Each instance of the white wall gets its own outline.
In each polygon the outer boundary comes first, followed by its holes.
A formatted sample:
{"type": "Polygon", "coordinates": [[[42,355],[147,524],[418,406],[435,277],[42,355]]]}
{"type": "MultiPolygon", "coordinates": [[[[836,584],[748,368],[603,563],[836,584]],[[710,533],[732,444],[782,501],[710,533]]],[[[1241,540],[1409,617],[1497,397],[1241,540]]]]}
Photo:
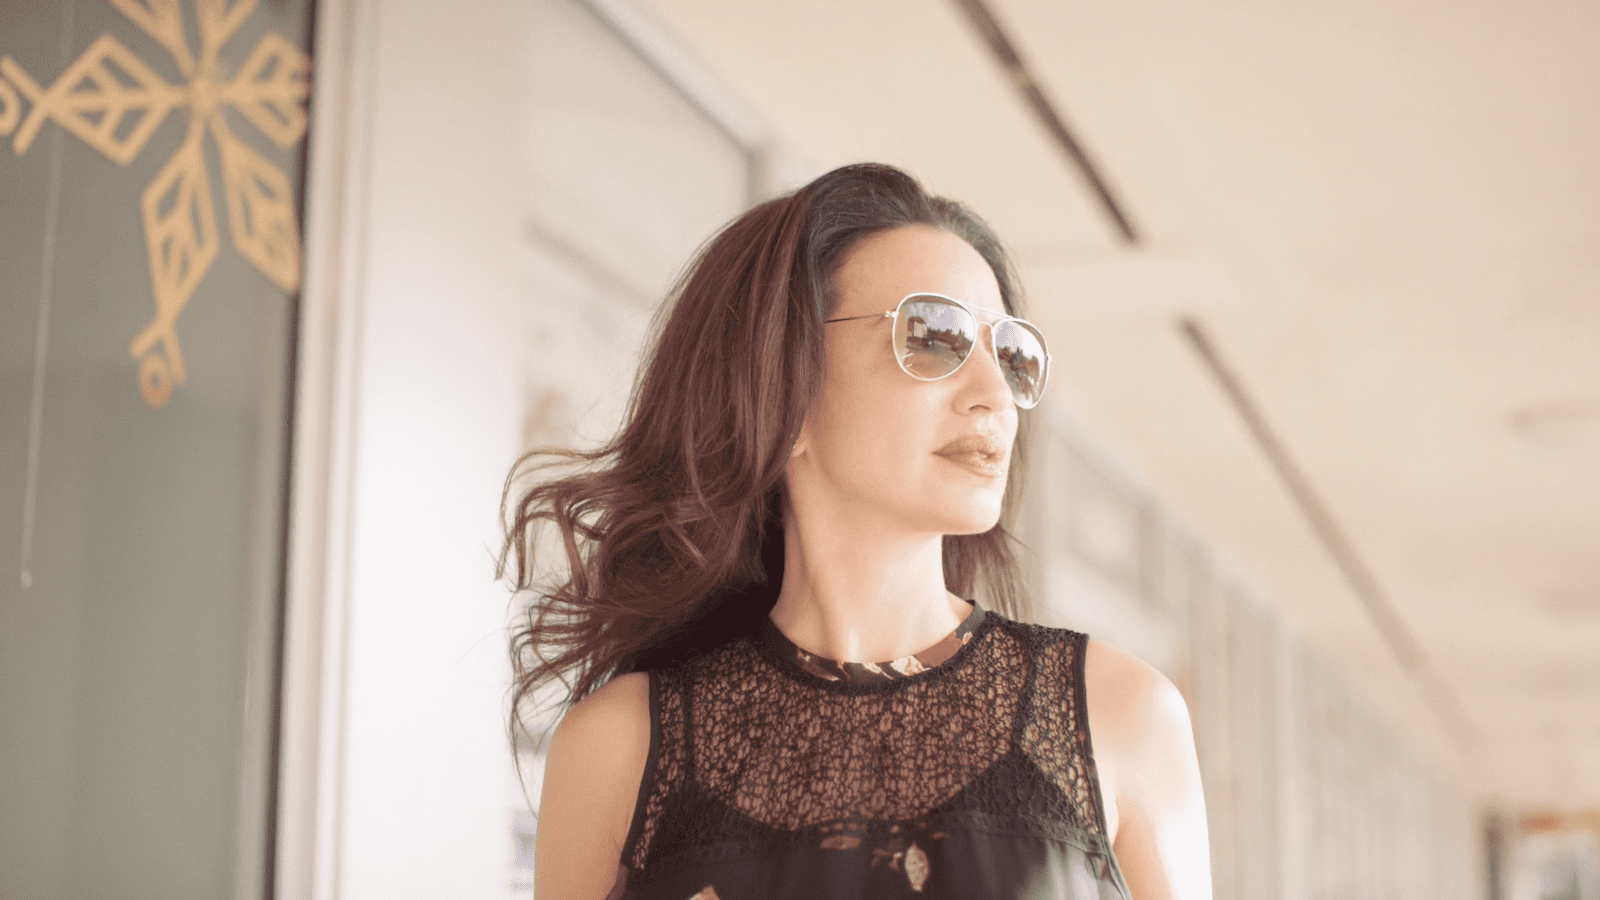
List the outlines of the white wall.
{"type": "Polygon", "coordinates": [[[489,898],[509,895],[512,857],[509,799],[513,778],[503,733],[507,593],[493,578],[492,556],[498,544],[497,509],[502,480],[517,447],[523,395],[517,259],[522,232],[517,176],[520,3],[497,0],[458,4],[413,0],[374,3],[375,86],[365,175],[363,268],[354,286],[361,302],[351,514],[344,736],[337,857],[339,897],[489,898]]]}

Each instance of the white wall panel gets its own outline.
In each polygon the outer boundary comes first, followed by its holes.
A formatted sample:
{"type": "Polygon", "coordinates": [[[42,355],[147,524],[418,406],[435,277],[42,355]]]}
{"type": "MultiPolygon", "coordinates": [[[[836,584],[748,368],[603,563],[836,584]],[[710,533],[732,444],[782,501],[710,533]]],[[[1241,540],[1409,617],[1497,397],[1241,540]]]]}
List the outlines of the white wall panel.
{"type": "Polygon", "coordinates": [[[359,342],[349,581],[348,633],[337,896],[348,898],[507,897],[513,854],[506,797],[512,781],[502,718],[507,669],[503,654],[506,593],[494,580],[498,498],[506,464],[516,449],[522,399],[520,317],[517,264],[524,223],[516,190],[521,99],[515,74],[526,50],[523,4],[514,2],[455,4],[400,0],[381,4],[375,13],[375,86],[366,179],[364,267],[358,289],[365,302],[359,342]]]}

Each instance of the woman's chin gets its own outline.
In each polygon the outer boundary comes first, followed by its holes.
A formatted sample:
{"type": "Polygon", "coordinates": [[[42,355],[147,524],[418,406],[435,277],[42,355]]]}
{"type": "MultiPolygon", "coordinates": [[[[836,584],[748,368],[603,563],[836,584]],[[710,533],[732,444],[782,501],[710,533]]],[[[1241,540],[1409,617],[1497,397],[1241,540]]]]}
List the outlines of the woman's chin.
{"type": "Polygon", "coordinates": [[[996,483],[979,490],[950,492],[943,497],[942,514],[949,522],[951,527],[944,531],[945,534],[979,534],[991,530],[999,520],[1002,512],[1005,481],[1001,479],[996,483]]]}
{"type": "Polygon", "coordinates": [[[951,515],[954,510],[947,509],[943,511],[940,533],[947,535],[964,535],[981,534],[992,530],[1000,519],[1000,507],[996,504],[992,506],[984,505],[960,511],[966,515],[951,515]]]}

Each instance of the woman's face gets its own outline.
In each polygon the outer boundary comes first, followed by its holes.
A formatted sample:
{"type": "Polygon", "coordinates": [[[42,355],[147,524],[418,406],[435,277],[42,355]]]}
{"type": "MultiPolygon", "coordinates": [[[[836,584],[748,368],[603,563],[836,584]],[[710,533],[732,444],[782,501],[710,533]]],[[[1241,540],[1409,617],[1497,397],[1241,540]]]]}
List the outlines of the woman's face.
{"type": "MultiPolygon", "coordinates": [[[[802,433],[799,452],[807,458],[791,461],[790,489],[829,493],[831,505],[899,530],[933,534],[967,534],[988,531],[998,521],[1017,424],[1017,407],[993,354],[991,329],[980,328],[980,343],[956,373],[937,381],[918,381],[900,369],[891,350],[892,319],[880,317],[825,325],[826,364],[823,387],[802,433]]],[[[1005,314],[997,281],[984,259],[964,240],[939,228],[917,225],[878,233],[861,240],[847,255],[832,283],[836,304],[826,318],[869,316],[893,309],[903,296],[919,292],[938,293],[967,303],[985,323],[1005,314]]]]}

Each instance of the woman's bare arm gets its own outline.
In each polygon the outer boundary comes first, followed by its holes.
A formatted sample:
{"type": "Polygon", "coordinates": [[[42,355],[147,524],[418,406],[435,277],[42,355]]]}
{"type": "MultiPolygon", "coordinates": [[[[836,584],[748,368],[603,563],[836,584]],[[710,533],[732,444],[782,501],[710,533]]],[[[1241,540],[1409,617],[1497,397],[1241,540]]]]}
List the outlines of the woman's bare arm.
{"type": "Polygon", "coordinates": [[[1187,707],[1175,686],[1156,669],[1107,643],[1089,641],[1085,666],[1091,737],[1115,854],[1135,900],[1211,900],[1207,825],[1199,769],[1187,707]]]}
{"type": "Polygon", "coordinates": [[[536,838],[535,893],[537,900],[602,900],[610,895],[619,878],[620,856],[631,823],[649,750],[650,730],[647,675],[635,673],[617,677],[581,701],[563,719],[551,740],[542,788],[536,838]]]}

